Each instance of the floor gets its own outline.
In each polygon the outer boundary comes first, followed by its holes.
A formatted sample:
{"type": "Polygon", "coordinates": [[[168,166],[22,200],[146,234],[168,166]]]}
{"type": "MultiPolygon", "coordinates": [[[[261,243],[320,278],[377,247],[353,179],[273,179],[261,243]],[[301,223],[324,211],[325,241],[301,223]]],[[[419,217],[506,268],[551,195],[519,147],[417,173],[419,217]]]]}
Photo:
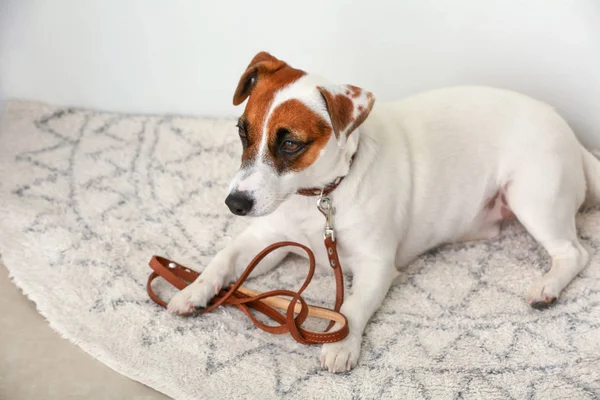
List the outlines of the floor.
{"type": "Polygon", "coordinates": [[[58,399],[63,400],[76,399],[99,400],[125,399],[132,400],[143,400],[168,399],[168,397],[146,386],[121,375],[94,359],[78,347],[63,339],[49,327],[44,318],[36,312],[35,305],[30,301],[9,281],[8,272],[4,266],[0,264],[0,399],[21,400],[43,399],[50,400],[58,399]]]}

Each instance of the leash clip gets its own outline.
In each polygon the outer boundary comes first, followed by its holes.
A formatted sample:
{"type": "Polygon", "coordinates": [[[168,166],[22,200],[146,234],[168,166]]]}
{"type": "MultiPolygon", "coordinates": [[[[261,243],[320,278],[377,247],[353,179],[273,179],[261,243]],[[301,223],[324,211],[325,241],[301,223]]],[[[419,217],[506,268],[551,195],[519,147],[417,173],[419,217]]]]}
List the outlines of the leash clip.
{"type": "Polygon", "coordinates": [[[333,225],[333,218],[335,211],[331,198],[324,194],[322,190],[317,203],[317,207],[321,213],[325,216],[326,220],[324,231],[324,238],[330,237],[335,243],[335,231],[333,225]]]}

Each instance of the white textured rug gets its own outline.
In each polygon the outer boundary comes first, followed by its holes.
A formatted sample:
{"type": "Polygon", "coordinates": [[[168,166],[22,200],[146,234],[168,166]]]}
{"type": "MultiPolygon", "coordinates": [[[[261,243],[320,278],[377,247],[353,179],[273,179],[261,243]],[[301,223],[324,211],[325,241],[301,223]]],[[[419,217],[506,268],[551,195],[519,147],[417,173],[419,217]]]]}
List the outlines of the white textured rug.
{"type": "MultiPolygon", "coordinates": [[[[472,399],[587,399],[600,398],[600,212],[583,215],[578,220],[586,244],[593,248],[591,265],[573,282],[553,308],[545,311],[532,310],[523,299],[527,287],[550,263],[546,255],[518,224],[512,226],[493,242],[448,246],[427,254],[405,270],[366,331],[359,367],[348,373],[333,376],[318,367],[319,348],[298,345],[288,336],[272,336],[254,328],[239,311],[225,308],[198,318],[173,317],[148,300],[145,290],[150,255],[158,253],[200,269],[246,222],[229,214],[223,202],[230,177],[237,168],[240,148],[232,121],[152,116],[127,116],[61,108],[25,102],[8,103],[0,136],[0,253],[13,278],[59,333],[111,367],[172,397],[184,399],[247,398],[275,399],[335,398],[472,399]]],[[[288,259],[283,267],[249,285],[258,289],[296,287],[305,270],[301,258],[288,259]]],[[[330,303],[333,277],[323,270],[308,290],[310,301],[330,303]]]]}

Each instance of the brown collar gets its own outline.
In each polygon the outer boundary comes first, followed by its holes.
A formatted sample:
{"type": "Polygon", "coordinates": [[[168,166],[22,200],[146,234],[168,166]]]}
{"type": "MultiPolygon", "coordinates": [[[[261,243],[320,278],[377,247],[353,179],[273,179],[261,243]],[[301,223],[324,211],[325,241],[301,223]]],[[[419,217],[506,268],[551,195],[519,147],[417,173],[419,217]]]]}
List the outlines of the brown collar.
{"type": "MultiPolygon", "coordinates": [[[[322,188],[308,188],[300,189],[295,193],[304,196],[326,196],[336,189],[346,176],[341,176],[336,178],[333,182],[331,182],[322,188]]],[[[350,167],[353,162],[356,155],[356,151],[352,157],[351,156],[350,163],[350,167]]]]}

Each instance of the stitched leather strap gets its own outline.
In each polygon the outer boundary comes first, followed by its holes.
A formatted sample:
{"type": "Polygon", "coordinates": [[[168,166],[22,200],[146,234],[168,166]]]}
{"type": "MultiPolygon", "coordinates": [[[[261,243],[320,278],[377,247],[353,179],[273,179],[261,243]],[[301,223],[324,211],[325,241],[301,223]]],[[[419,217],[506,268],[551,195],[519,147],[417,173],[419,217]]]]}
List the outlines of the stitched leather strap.
{"type": "MultiPolygon", "coordinates": [[[[216,295],[208,306],[201,313],[209,312],[222,305],[233,305],[246,314],[257,327],[267,332],[274,334],[290,333],[295,340],[303,344],[316,344],[334,342],[341,340],[347,336],[349,331],[346,317],[339,312],[344,296],[343,274],[337,252],[337,243],[329,236],[324,239],[330,265],[333,269],[336,281],[336,297],[334,310],[308,305],[301,295],[312,279],[315,269],[315,260],[314,253],[307,247],[299,243],[287,241],[272,244],[259,253],[249,264],[236,282],[216,295]],[[286,246],[298,247],[305,251],[309,259],[309,270],[307,276],[300,289],[296,292],[289,290],[276,290],[260,293],[241,286],[253,270],[268,254],[277,249],[286,246]],[[314,332],[301,327],[308,316],[329,320],[330,323],[325,332],[314,332]],[[250,309],[261,313],[275,321],[279,325],[268,325],[258,320],[250,309]],[[337,330],[329,332],[336,322],[341,326],[337,330]]],[[[152,300],[165,308],[167,304],[154,293],[151,284],[154,279],[160,276],[180,291],[197,279],[200,274],[168,259],[158,256],[153,256],[149,264],[153,271],[149,277],[147,285],[147,292],[152,300]]]]}

